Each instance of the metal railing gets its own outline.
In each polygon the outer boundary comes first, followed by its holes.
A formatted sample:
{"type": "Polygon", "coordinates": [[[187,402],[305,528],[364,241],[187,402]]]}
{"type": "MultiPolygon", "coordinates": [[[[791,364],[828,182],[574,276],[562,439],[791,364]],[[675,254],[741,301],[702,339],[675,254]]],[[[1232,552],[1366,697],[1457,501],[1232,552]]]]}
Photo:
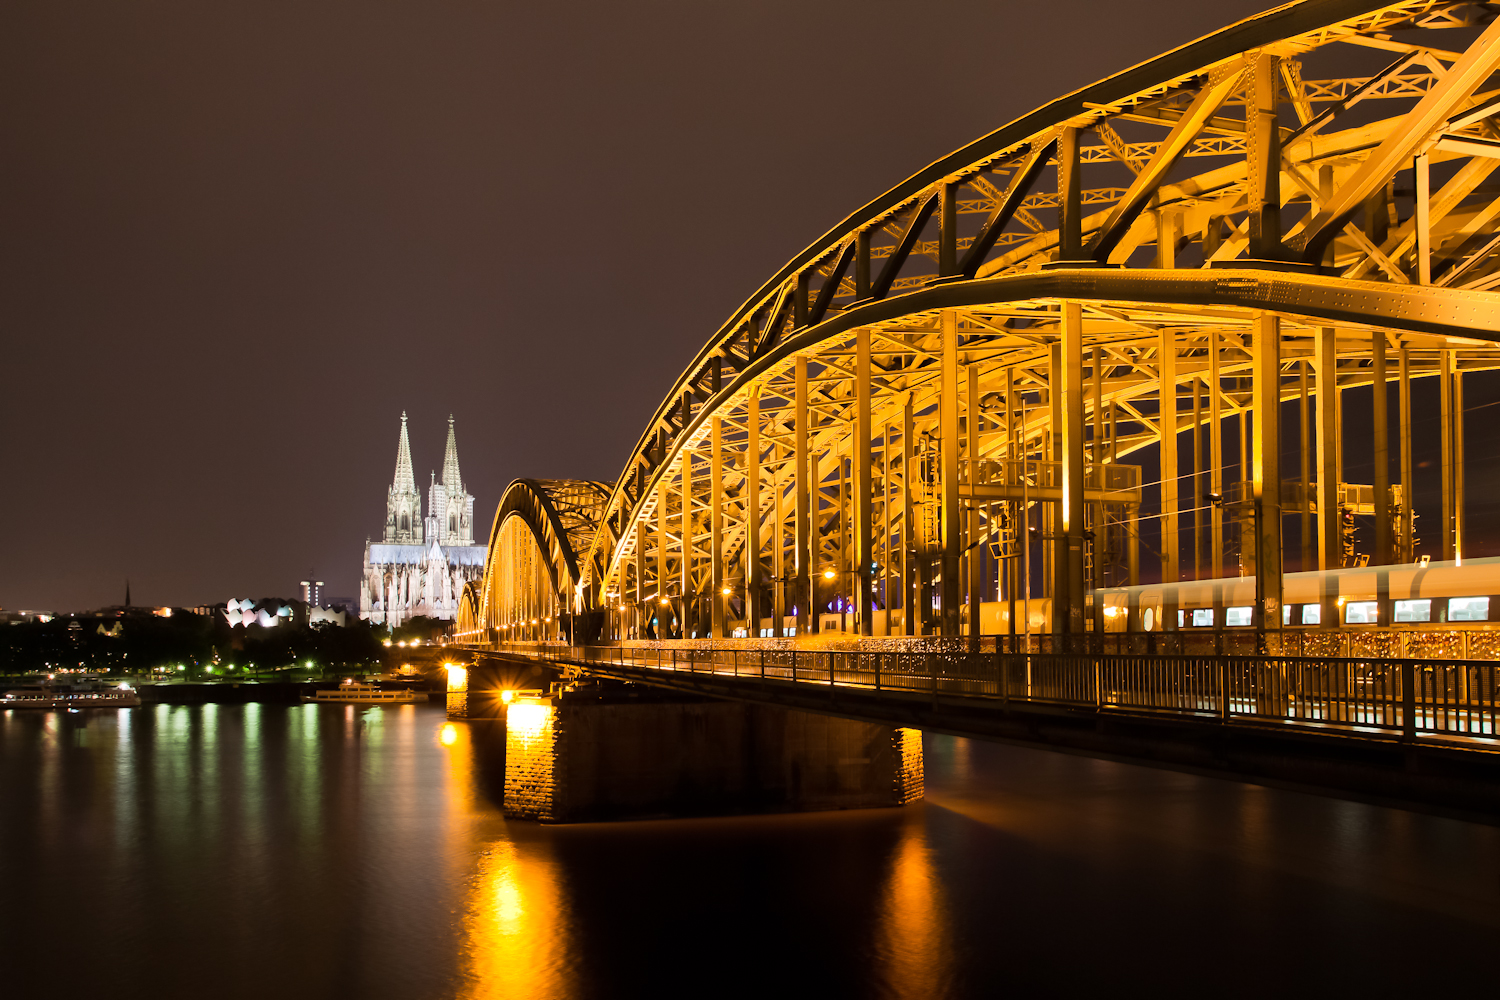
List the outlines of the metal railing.
{"type": "Polygon", "coordinates": [[[1488,661],[1262,656],[1112,655],[1006,652],[825,650],[737,647],[574,646],[538,643],[501,645],[497,650],[586,667],[594,665],[893,693],[981,699],[990,701],[1233,721],[1240,720],[1401,736],[1410,739],[1425,736],[1483,738],[1500,736],[1500,663],[1488,661]]]}

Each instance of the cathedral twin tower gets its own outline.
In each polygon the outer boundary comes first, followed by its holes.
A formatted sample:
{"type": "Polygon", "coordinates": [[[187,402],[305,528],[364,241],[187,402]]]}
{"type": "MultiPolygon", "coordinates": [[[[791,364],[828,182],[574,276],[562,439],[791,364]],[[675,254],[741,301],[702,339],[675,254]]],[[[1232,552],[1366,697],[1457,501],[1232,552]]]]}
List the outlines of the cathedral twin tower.
{"type": "Polygon", "coordinates": [[[386,523],[381,543],[367,542],[360,600],[362,618],[394,627],[410,617],[421,616],[452,620],[465,583],[482,575],[486,549],[473,542],[474,497],[464,489],[459,469],[454,421],[451,414],[441,480],[434,475],[429,486],[426,518],[414,476],[407,427],[407,415],[402,412],[395,477],[388,491],[386,523]]]}
{"type": "Polygon", "coordinates": [[[464,490],[460,474],[453,418],[450,414],[447,442],[441,483],[434,476],[428,494],[428,517],[424,523],[421,514],[421,501],[415,483],[407,427],[407,414],[402,412],[395,477],[388,494],[387,515],[384,537],[385,543],[416,544],[440,540],[444,546],[467,546],[473,544],[473,520],[474,498],[464,490]]]}

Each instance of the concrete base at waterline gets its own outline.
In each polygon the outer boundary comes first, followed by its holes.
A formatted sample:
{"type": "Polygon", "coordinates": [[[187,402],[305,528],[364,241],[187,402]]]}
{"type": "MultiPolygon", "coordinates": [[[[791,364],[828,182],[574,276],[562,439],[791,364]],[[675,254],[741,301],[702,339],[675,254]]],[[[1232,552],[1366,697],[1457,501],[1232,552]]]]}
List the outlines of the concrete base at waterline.
{"type": "Polygon", "coordinates": [[[508,817],[558,823],[899,806],[922,798],[923,788],[920,732],[766,706],[707,700],[680,700],[649,695],[602,698],[565,694],[552,698],[527,700],[510,705],[506,716],[504,812],[508,817]]]}

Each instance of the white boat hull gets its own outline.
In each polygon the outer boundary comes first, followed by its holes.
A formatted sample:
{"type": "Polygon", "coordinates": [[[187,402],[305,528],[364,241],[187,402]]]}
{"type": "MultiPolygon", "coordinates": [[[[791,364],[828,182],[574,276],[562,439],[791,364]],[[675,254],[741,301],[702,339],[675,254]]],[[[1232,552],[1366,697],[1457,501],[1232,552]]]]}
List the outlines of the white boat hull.
{"type": "Polygon", "coordinates": [[[301,699],[303,703],[324,704],[396,705],[417,703],[418,697],[414,691],[408,690],[359,689],[351,690],[345,686],[337,689],[318,691],[310,695],[304,694],[301,699]]]}
{"type": "Polygon", "coordinates": [[[0,709],[86,709],[138,707],[141,703],[139,696],[135,691],[116,691],[97,692],[52,692],[34,695],[9,693],[0,698],[0,709]]]}

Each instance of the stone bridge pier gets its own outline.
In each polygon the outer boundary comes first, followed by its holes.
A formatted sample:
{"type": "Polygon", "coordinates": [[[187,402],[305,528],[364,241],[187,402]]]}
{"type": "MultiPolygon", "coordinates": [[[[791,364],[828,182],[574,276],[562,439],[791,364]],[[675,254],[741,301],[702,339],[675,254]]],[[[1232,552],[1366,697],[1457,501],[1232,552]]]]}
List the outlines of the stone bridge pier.
{"type": "Polygon", "coordinates": [[[608,679],[563,679],[549,665],[485,655],[468,668],[467,718],[488,731],[476,742],[488,768],[503,767],[503,811],[507,817],[557,823],[902,806],[923,795],[922,747],[919,731],[763,705],[715,699],[608,679]]]}

